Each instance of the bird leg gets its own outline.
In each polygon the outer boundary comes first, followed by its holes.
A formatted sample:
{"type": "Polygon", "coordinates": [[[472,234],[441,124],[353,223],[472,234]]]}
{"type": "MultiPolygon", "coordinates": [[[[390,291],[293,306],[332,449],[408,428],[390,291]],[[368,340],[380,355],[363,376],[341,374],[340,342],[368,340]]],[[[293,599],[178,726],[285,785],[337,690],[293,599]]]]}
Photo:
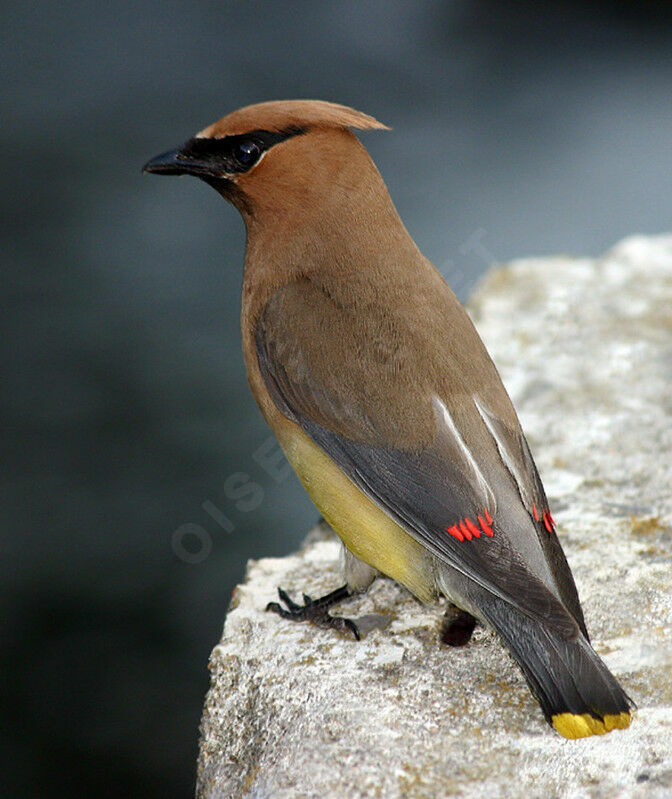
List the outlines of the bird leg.
{"type": "Polygon", "coordinates": [[[477,621],[472,615],[453,604],[449,603],[445,612],[442,623],[441,638],[442,643],[446,644],[453,647],[458,647],[466,645],[469,641],[476,625],[477,621]]]}
{"type": "Polygon", "coordinates": [[[284,618],[299,622],[308,621],[322,628],[335,629],[342,632],[349,631],[354,635],[355,639],[360,640],[359,630],[355,622],[350,619],[330,615],[327,610],[334,605],[350,597],[352,593],[346,584],[324,596],[314,600],[308,594],[303,593],[304,605],[300,605],[294,602],[282,588],[278,587],[279,598],[285,607],[276,602],[272,602],[267,605],[266,610],[276,613],[284,618]]]}

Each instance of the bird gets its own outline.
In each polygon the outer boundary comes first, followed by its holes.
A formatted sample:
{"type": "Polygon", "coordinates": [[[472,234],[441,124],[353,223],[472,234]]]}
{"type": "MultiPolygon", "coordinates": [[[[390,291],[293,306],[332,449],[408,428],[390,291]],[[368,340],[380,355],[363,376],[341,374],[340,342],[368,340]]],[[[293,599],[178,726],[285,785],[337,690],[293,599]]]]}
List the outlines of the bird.
{"type": "Polygon", "coordinates": [[[538,470],[507,391],[471,319],[435,266],[421,253],[398,214],[382,176],[354,130],[390,129],[372,117],[347,106],[319,100],[289,100],[260,103],[234,110],[176,148],[149,160],[143,171],[161,175],[194,175],[210,185],[242,214],[247,233],[242,294],[241,328],[244,359],[251,392],[307,493],[344,545],[344,584],[323,597],[296,603],[280,588],[280,601],[267,607],[284,617],[360,635],[355,621],[329,614],[329,609],[384,576],[394,579],[424,603],[445,597],[444,641],[454,646],[466,645],[478,621],[497,633],[520,668],[548,723],[562,736],[573,740],[629,727],[636,706],[591,646],[574,579],[562,548],[538,470]]]}

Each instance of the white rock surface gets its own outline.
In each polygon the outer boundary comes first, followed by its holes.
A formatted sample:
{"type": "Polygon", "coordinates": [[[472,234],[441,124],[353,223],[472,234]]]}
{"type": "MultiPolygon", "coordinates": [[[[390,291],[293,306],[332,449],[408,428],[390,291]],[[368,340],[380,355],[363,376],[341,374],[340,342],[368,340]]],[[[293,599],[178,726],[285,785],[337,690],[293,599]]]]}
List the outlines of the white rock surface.
{"type": "Polygon", "coordinates": [[[639,705],[631,729],[575,742],[561,739],[546,724],[519,671],[494,635],[479,628],[467,648],[451,649],[438,644],[442,605],[423,607],[390,580],[378,580],[368,594],[340,606],[339,612],[354,618],[377,612],[392,620],[386,629],[374,629],[359,643],[330,631],[289,622],[263,611],[279,584],[298,596],[304,590],[316,597],[340,584],[337,542],[325,532],[312,534],[299,554],[250,563],[245,583],[236,589],[221,641],[211,656],[212,681],[202,720],[197,794],[201,797],[309,798],[316,797],[672,797],[672,236],[629,238],[598,260],[563,257],[521,260],[489,272],[470,303],[471,312],[512,396],[537,461],[577,584],[595,647],[639,705]]]}

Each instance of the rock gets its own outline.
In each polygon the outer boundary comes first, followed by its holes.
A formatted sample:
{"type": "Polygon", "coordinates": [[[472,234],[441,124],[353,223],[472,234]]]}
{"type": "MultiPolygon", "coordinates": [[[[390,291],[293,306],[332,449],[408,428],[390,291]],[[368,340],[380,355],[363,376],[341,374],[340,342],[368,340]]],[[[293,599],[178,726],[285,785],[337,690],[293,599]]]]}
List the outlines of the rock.
{"type": "Polygon", "coordinates": [[[301,590],[317,597],[340,584],[338,543],[330,533],[315,531],[296,555],[250,562],[245,582],[235,590],[221,641],[211,656],[212,681],[202,720],[197,794],[201,797],[442,797],[447,796],[670,797],[672,786],[672,236],[628,239],[598,260],[563,257],[521,260],[489,272],[470,303],[471,312],[512,396],[545,483],[562,542],[575,575],[595,647],[640,707],[630,729],[599,737],[567,742],[548,728],[519,671],[494,634],[478,628],[469,646],[453,650],[438,643],[442,604],[422,606],[398,585],[381,578],[367,594],[340,606],[339,612],[355,619],[368,614],[388,617],[388,627],[372,629],[361,642],[263,612],[279,584],[300,597],[301,590]]]}

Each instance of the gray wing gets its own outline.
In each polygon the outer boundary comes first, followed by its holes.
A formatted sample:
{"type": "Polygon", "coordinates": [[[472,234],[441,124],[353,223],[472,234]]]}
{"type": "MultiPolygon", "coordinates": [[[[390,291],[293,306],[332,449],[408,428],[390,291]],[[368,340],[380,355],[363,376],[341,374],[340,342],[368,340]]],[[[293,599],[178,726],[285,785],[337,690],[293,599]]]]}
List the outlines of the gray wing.
{"type": "MultiPolygon", "coordinates": [[[[351,344],[359,349],[347,358],[347,339],[356,320],[344,320],[341,336],[346,342],[338,361],[325,371],[319,335],[291,325],[291,318],[309,319],[319,313],[316,294],[291,288],[269,302],[257,321],[255,333],[258,361],[263,378],[274,403],[286,417],[296,422],[340,467],[357,486],[406,531],[443,562],[532,617],[540,619],[565,638],[577,635],[577,625],[565,606],[527,566],[507,532],[507,508],[492,491],[441,400],[435,396],[424,411],[431,414],[435,433],[432,442],[420,448],[389,446],[379,432],[385,423],[377,416],[385,411],[380,402],[364,403],[353,387],[350,361],[361,356],[366,340],[351,344]]],[[[390,390],[394,390],[394,365],[383,364],[381,374],[376,374],[377,366],[358,378],[388,381],[390,390]]],[[[409,417],[417,416],[417,410],[409,409],[409,417]]],[[[493,456],[499,457],[493,441],[493,456]]],[[[423,401],[408,399],[418,406],[423,401]]]]}

